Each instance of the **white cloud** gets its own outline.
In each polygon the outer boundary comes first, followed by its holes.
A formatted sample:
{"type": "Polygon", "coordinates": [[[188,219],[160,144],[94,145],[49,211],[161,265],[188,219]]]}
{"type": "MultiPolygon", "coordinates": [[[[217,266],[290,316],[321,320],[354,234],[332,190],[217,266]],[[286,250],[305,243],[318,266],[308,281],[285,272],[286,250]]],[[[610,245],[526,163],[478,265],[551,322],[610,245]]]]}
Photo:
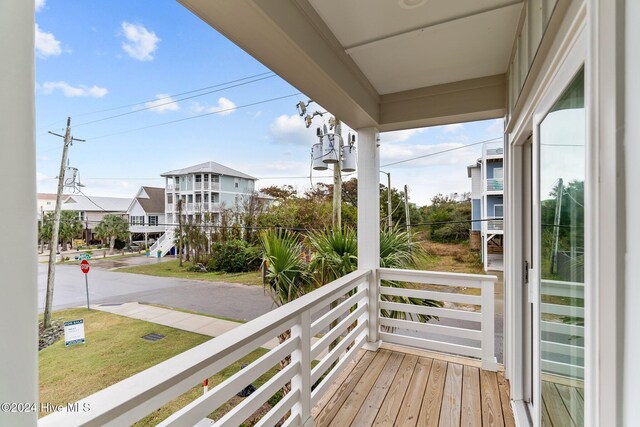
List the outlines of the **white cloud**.
{"type": "Polygon", "coordinates": [[[403,142],[413,137],[413,136],[423,132],[427,130],[426,128],[418,128],[414,129],[411,129],[395,131],[381,133],[380,138],[381,142],[386,143],[392,143],[403,142]]]}
{"type": "Polygon", "coordinates": [[[44,7],[46,3],[46,0],[35,0],[35,11],[37,12],[41,11],[44,7]]]}
{"type": "Polygon", "coordinates": [[[205,104],[194,102],[191,108],[193,112],[198,113],[218,113],[223,116],[231,114],[236,110],[236,104],[232,101],[224,97],[218,98],[218,104],[212,106],[205,104]]]}
{"type": "Polygon", "coordinates": [[[123,34],[127,41],[122,43],[122,49],[131,57],[140,61],[151,61],[154,57],[153,55],[157,48],[158,43],[161,39],[153,32],[148,30],[141,24],[133,24],[125,21],[121,23],[123,34]]]}
{"type": "Polygon", "coordinates": [[[156,94],[156,100],[145,103],[145,107],[149,108],[153,111],[161,113],[172,111],[178,111],[180,108],[177,102],[172,99],[169,95],[165,94],[156,94]]]}
{"type": "Polygon", "coordinates": [[[57,40],[53,34],[49,32],[41,31],[37,23],[35,25],[35,48],[37,56],[44,58],[51,56],[56,56],[61,54],[62,50],[60,45],[60,41],[57,40]]]}
{"type": "Polygon", "coordinates": [[[464,128],[464,124],[460,123],[455,123],[457,124],[452,124],[441,126],[443,133],[456,133],[464,128]]]}
{"type": "Polygon", "coordinates": [[[310,147],[318,141],[314,127],[306,128],[303,119],[297,115],[281,115],[271,124],[270,129],[271,138],[275,143],[282,144],[290,144],[310,147]]]}
{"type": "Polygon", "coordinates": [[[89,97],[102,98],[109,92],[106,88],[94,85],[90,87],[82,85],[73,86],[63,81],[59,81],[55,82],[46,82],[42,84],[42,89],[45,94],[50,94],[59,89],[65,97],[89,97]]]}

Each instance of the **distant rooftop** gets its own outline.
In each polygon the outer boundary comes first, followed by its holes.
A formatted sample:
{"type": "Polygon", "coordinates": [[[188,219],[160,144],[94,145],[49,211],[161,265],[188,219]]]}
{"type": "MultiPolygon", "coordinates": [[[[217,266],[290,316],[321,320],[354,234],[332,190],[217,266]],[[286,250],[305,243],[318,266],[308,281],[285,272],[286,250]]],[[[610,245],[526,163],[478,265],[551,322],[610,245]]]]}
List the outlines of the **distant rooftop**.
{"type": "Polygon", "coordinates": [[[139,192],[136,199],[147,213],[165,213],[165,189],[163,188],[143,186],[139,192]]]}
{"type": "Polygon", "coordinates": [[[210,173],[242,178],[253,180],[257,180],[257,178],[215,162],[211,161],[180,169],[174,170],[160,174],[163,176],[175,176],[186,175],[196,173],[210,173]]]}
{"type": "Polygon", "coordinates": [[[131,198],[107,197],[100,197],[77,195],[71,195],[62,205],[62,210],[83,211],[95,211],[118,212],[126,212],[132,200],[131,198]]]}

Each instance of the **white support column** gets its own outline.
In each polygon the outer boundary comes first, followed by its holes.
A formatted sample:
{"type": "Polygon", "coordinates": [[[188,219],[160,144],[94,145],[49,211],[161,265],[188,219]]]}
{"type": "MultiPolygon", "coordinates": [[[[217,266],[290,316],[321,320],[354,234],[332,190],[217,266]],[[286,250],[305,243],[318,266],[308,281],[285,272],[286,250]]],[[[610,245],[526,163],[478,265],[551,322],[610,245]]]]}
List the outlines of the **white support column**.
{"type": "MultiPolygon", "coordinates": [[[[3,134],[0,140],[0,182],[5,183],[3,190],[3,200],[0,204],[0,230],[6,250],[11,254],[0,258],[0,336],[4,340],[0,347],[0,402],[36,403],[38,399],[37,342],[37,282],[36,237],[37,225],[34,113],[34,2],[22,0],[3,0],[0,4],[0,68],[0,126],[3,134]]],[[[20,413],[0,411],[0,426],[32,426],[37,424],[37,412],[24,412],[20,413]]]]}
{"type": "Polygon", "coordinates": [[[625,11],[625,129],[624,153],[625,163],[626,241],[625,289],[624,294],[625,303],[624,354],[623,422],[625,426],[633,426],[640,418],[640,387],[640,364],[637,363],[640,352],[640,332],[637,326],[639,317],[638,310],[640,303],[640,287],[637,286],[640,275],[640,241],[640,199],[637,194],[637,184],[640,180],[640,168],[637,167],[640,162],[640,121],[640,82],[637,78],[640,74],[640,51],[637,46],[637,42],[640,38],[640,28],[637,24],[640,19],[640,3],[635,0],[626,0],[625,11]]]}
{"type": "Polygon", "coordinates": [[[369,350],[376,350],[379,346],[379,286],[377,274],[377,269],[380,265],[380,240],[379,171],[380,167],[378,141],[378,132],[376,128],[364,128],[358,130],[358,242],[358,268],[372,271],[368,285],[369,326],[368,335],[368,342],[364,347],[369,350]]]}

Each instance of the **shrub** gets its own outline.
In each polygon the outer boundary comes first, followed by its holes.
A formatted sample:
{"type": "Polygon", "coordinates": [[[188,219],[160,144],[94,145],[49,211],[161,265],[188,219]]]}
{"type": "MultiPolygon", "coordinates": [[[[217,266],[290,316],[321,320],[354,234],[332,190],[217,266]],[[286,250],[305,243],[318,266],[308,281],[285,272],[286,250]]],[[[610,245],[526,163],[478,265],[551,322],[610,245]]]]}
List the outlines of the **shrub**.
{"type": "Polygon", "coordinates": [[[255,270],[259,268],[261,261],[261,252],[259,248],[248,244],[242,240],[228,240],[228,241],[212,243],[212,257],[207,264],[207,269],[211,271],[221,271],[229,273],[244,272],[255,270]]]}

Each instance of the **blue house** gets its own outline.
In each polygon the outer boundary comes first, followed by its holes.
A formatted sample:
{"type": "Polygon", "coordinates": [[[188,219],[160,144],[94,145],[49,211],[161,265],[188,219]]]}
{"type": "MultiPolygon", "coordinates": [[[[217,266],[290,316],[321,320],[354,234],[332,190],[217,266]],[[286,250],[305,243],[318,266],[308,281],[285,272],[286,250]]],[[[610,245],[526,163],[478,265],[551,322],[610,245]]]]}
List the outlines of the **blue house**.
{"type": "Polygon", "coordinates": [[[485,271],[492,270],[503,271],[504,227],[503,176],[503,149],[502,142],[497,143],[488,143],[483,145],[483,154],[476,164],[467,167],[469,177],[472,181],[471,201],[472,205],[472,219],[470,237],[472,244],[477,241],[482,253],[482,257],[485,271]]]}

